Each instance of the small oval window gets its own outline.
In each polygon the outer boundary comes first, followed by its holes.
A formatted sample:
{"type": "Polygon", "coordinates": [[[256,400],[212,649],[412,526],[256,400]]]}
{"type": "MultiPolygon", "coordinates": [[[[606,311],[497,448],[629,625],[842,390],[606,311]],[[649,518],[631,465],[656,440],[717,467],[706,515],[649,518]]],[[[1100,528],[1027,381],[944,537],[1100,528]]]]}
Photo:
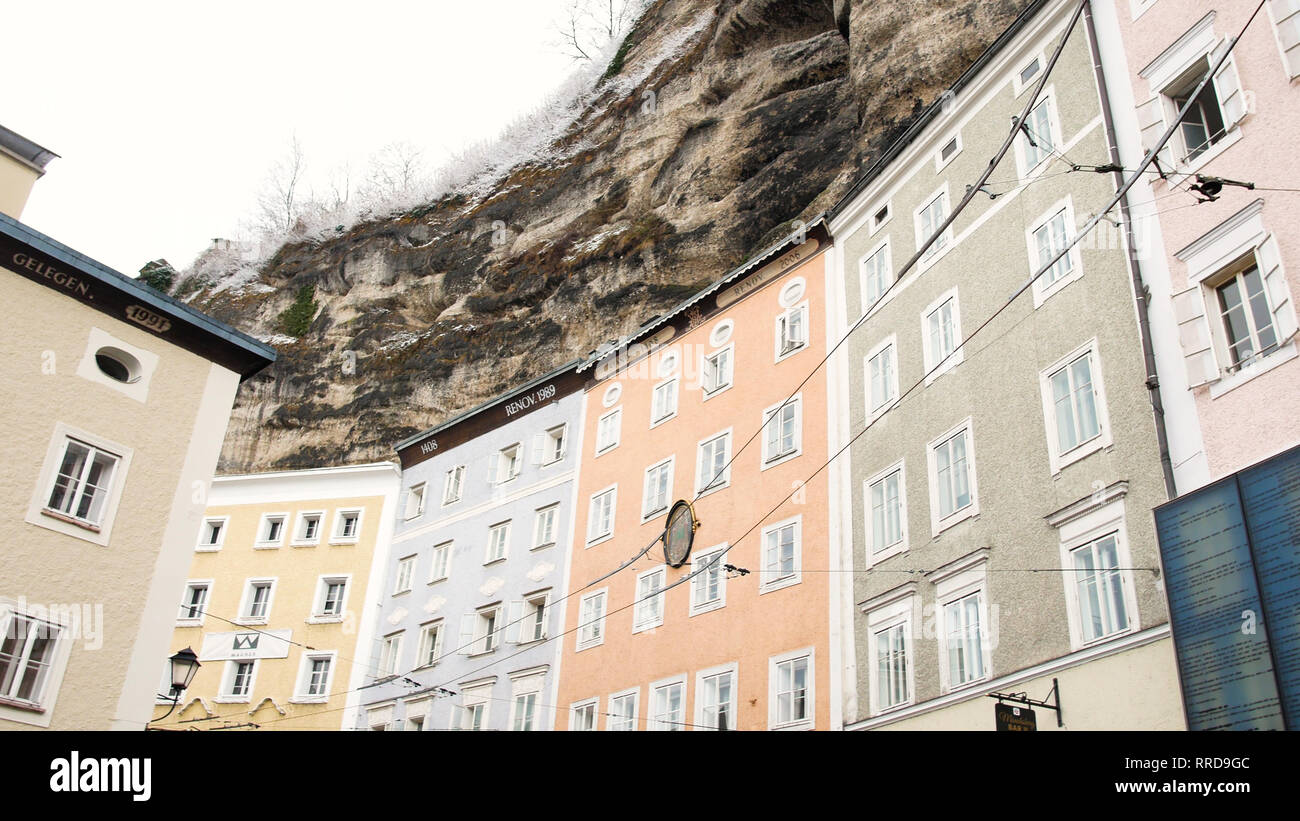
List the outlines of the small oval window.
{"type": "Polygon", "coordinates": [[[621,395],[621,385],[617,383],[609,386],[605,392],[602,401],[604,407],[608,408],[617,402],[621,395]]]}
{"type": "Polygon", "coordinates": [[[801,278],[797,278],[785,286],[780,293],[779,301],[782,306],[788,308],[792,306],[800,300],[804,294],[805,290],[805,281],[801,278]]]}
{"type": "Polygon", "coordinates": [[[734,325],[732,319],[726,319],[715,325],[710,334],[710,343],[715,347],[723,345],[730,339],[734,325]]]}
{"type": "Polygon", "coordinates": [[[111,379],[119,382],[128,384],[136,382],[141,376],[141,365],[138,359],[132,355],[118,348],[107,346],[99,349],[95,355],[96,364],[100,371],[111,379]]]}
{"type": "Polygon", "coordinates": [[[658,369],[659,376],[664,377],[671,375],[676,369],[678,362],[678,354],[676,350],[665,352],[661,358],[658,369]]]}

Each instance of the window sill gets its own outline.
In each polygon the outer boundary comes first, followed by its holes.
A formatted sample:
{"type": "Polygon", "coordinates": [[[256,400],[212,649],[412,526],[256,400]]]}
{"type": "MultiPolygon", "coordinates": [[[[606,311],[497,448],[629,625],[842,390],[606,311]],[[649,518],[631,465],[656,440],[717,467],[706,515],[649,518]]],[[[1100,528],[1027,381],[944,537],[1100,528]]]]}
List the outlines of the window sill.
{"type": "Polygon", "coordinates": [[[721,609],[725,606],[725,601],[720,601],[708,603],[697,606],[692,606],[689,612],[689,617],[693,617],[721,609]]]}
{"type": "Polygon", "coordinates": [[[945,695],[970,689],[975,687],[990,680],[990,676],[986,674],[979,678],[956,685],[944,687],[941,693],[945,695]]]}
{"type": "Polygon", "coordinates": [[[794,459],[802,455],[801,447],[789,453],[773,457],[769,459],[765,459],[760,468],[761,472],[767,470],[794,459]]]}
{"type": "Polygon", "coordinates": [[[618,442],[601,449],[595,450],[594,456],[597,457],[604,455],[610,452],[618,447],[618,442]]]}
{"type": "Polygon", "coordinates": [[[59,521],[67,523],[94,533],[100,533],[101,529],[99,526],[53,510],[48,508],[44,508],[39,512],[43,515],[59,521]]]}
{"type": "Polygon", "coordinates": [[[1167,182],[1171,191],[1223,153],[1242,138],[1242,130],[1239,122],[1218,141],[1200,155],[1190,162],[1180,163],[1170,173],[1167,182]]]}
{"type": "Polygon", "coordinates": [[[220,552],[222,545],[214,545],[202,544],[195,547],[194,552],[199,553],[209,553],[220,552]]]}
{"type": "Polygon", "coordinates": [[[1279,366],[1296,358],[1297,354],[1296,343],[1292,341],[1276,351],[1237,371],[1222,377],[1218,381],[1211,383],[1209,392],[1211,399],[1216,399],[1279,366]]]}
{"type": "Polygon", "coordinates": [[[354,537],[347,537],[343,538],[330,539],[329,546],[353,546],[359,543],[359,539],[354,537]]]}
{"type": "Polygon", "coordinates": [[[556,545],[556,541],[550,541],[545,543],[536,545],[531,548],[530,547],[530,551],[536,551],[545,549],[553,547],[556,545]]]}
{"type": "Polygon", "coordinates": [[[507,557],[502,555],[501,557],[493,558],[487,560],[483,562],[483,566],[486,567],[506,561],[507,557]]]}
{"type": "Polygon", "coordinates": [[[905,539],[897,544],[884,547],[879,552],[868,552],[866,559],[866,567],[870,568],[894,556],[903,554],[907,552],[907,543],[905,539]]]}
{"type": "Polygon", "coordinates": [[[246,704],[251,702],[251,698],[247,696],[217,696],[214,700],[215,703],[234,704],[246,704]]]}
{"type": "Polygon", "coordinates": [[[801,583],[801,575],[797,572],[795,575],[764,583],[760,585],[759,593],[760,595],[786,588],[801,583]]]}
{"type": "Polygon", "coordinates": [[[175,623],[176,628],[203,627],[203,619],[178,619],[175,623]]]}
{"type": "Polygon", "coordinates": [[[632,632],[634,635],[645,632],[652,632],[657,628],[663,626],[663,621],[661,620],[656,622],[643,625],[634,625],[632,632]]]}
{"type": "Polygon", "coordinates": [[[317,540],[305,541],[294,540],[289,546],[296,548],[305,547],[314,547],[319,546],[320,543],[318,539],[317,540]]]}
{"type": "Polygon", "coordinates": [[[611,540],[613,536],[612,532],[597,537],[593,539],[588,540],[585,547],[589,548],[601,543],[611,540]]]}
{"type": "MultiPolygon", "coordinates": [[[[1041,307],[1049,299],[1062,291],[1070,284],[1082,278],[1083,271],[1081,266],[1075,265],[1074,270],[1068,273],[1061,278],[1040,289],[1036,282],[1032,289],[1035,310],[1041,307]]],[[[1036,273],[1037,269],[1030,273],[1036,273]]]]}
{"type": "Polygon", "coordinates": [[[441,502],[442,507],[447,507],[456,503],[460,501],[460,497],[457,497],[453,499],[445,499],[441,502]]]}
{"type": "Polygon", "coordinates": [[[548,461],[544,461],[540,463],[540,467],[544,468],[556,465],[562,463],[565,457],[562,454],[560,457],[552,459],[548,461]]]}
{"type": "Polygon", "coordinates": [[[915,703],[912,699],[907,701],[872,711],[871,716],[874,717],[886,715],[890,713],[897,712],[905,708],[913,706],[915,703]]]}
{"type": "Polygon", "coordinates": [[[585,645],[581,644],[576,646],[575,652],[580,652],[596,648],[603,645],[603,639],[585,645]]]}
{"type": "Polygon", "coordinates": [[[730,487],[729,475],[725,481],[711,486],[705,489],[696,489],[696,500],[715,493],[726,489],[730,487]]]}
{"type": "Polygon", "coordinates": [[[726,392],[732,387],[734,383],[728,383],[711,391],[701,387],[702,399],[701,401],[707,401],[720,395],[726,392]]]}
{"type": "MultiPolygon", "coordinates": [[[[927,387],[947,373],[953,370],[964,361],[964,354],[963,350],[959,348],[948,355],[934,372],[929,374],[925,377],[924,384],[927,387]]],[[[927,363],[926,367],[927,373],[935,367],[927,363]]]]}
{"type": "Polygon", "coordinates": [[[32,713],[41,714],[46,712],[45,707],[39,704],[6,697],[0,697],[0,706],[12,708],[32,713]]]}
{"type": "Polygon", "coordinates": [[[268,618],[260,618],[242,617],[236,619],[234,623],[245,626],[266,625],[270,622],[268,618]]]}
{"type": "Polygon", "coordinates": [[[799,346],[783,352],[778,353],[774,361],[774,364],[784,361],[800,353],[809,349],[809,343],[805,342],[799,346]]]}
{"type": "Polygon", "coordinates": [[[411,593],[411,587],[406,589],[394,591],[391,595],[394,597],[399,596],[404,596],[411,593]]]}
{"type": "Polygon", "coordinates": [[[772,724],[770,729],[774,731],[788,731],[813,730],[815,725],[813,720],[809,719],[803,719],[798,721],[781,724],[772,724]]]}
{"type": "Polygon", "coordinates": [[[328,703],[328,696],[295,696],[289,699],[289,703],[298,704],[324,704],[328,703]]]}
{"type": "Polygon", "coordinates": [[[1049,454],[1053,478],[1059,478],[1064,468],[1079,462],[1094,454],[1110,447],[1112,443],[1109,431],[1103,430],[1098,436],[1077,446],[1064,454],[1049,454]]]}
{"type": "Polygon", "coordinates": [[[304,621],[309,624],[332,624],[341,623],[345,620],[343,615],[312,615],[304,621]]]}
{"type": "Polygon", "coordinates": [[[937,520],[933,521],[933,536],[937,537],[945,531],[968,519],[974,518],[978,516],[979,512],[977,505],[973,501],[971,504],[960,510],[951,514],[942,520],[937,520]]]}
{"type": "Polygon", "coordinates": [[[253,543],[253,550],[265,550],[280,549],[283,545],[283,543],[253,543]]]}
{"type": "Polygon", "coordinates": [[[450,576],[444,576],[434,579],[430,580],[426,585],[432,585],[440,583],[446,581],[450,576]]]}
{"type": "Polygon", "coordinates": [[[648,523],[667,513],[670,507],[666,505],[665,506],[652,511],[642,513],[641,520],[642,524],[648,523]]]}
{"type": "Polygon", "coordinates": [[[675,410],[673,413],[656,420],[652,420],[650,424],[650,429],[653,429],[672,420],[677,416],[677,412],[675,410]]]}

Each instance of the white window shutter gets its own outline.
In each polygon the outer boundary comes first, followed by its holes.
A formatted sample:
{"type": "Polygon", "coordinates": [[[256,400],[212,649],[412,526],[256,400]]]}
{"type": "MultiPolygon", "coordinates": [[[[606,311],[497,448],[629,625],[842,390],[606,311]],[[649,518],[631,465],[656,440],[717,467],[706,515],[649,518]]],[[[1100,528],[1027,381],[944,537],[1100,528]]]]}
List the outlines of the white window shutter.
{"type": "Polygon", "coordinates": [[[511,601],[509,605],[505,641],[512,643],[519,643],[520,638],[521,626],[519,622],[522,617],[523,609],[523,601],[511,601]]]}
{"type": "Polygon", "coordinates": [[[468,655],[474,651],[474,641],[475,629],[478,616],[476,613],[471,613],[462,615],[459,639],[458,642],[457,653],[463,655],[468,655]]]}
{"type": "Polygon", "coordinates": [[[568,442],[567,433],[567,423],[560,428],[560,445],[558,458],[563,459],[567,454],[567,446],[568,442]]]}
{"type": "MultiPolygon", "coordinates": [[[[1164,100],[1160,95],[1156,95],[1138,107],[1137,113],[1143,151],[1149,153],[1158,142],[1166,129],[1164,104],[1164,100]]],[[[1156,157],[1164,169],[1168,171],[1173,168],[1172,153],[1167,142],[1156,157]]]]}
{"type": "Polygon", "coordinates": [[[1256,254],[1277,329],[1279,345],[1285,344],[1297,331],[1297,319],[1283,268],[1275,235],[1270,234],[1256,250],[1256,254]]]}
{"type": "Polygon", "coordinates": [[[541,635],[543,639],[549,637],[548,622],[550,609],[549,596],[543,603],[538,617],[541,623],[541,635]]]}
{"type": "Polygon", "coordinates": [[[488,458],[488,485],[493,486],[498,483],[498,474],[501,458],[499,453],[493,453],[488,458]]]}
{"type": "Polygon", "coordinates": [[[494,620],[495,628],[494,633],[496,634],[493,643],[494,647],[499,647],[506,632],[506,622],[505,617],[508,610],[503,606],[496,607],[494,620]]]}
{"type": "Polygon", "coordinates": [[[1300,0],[1269,0],[1269,9],[1274,23],[1276,36],[1283,58],[1284,65],[1288,77],[1293,78],[1300,75],[1300,0]]]}
{"type": "Polygon", "coordinates": [[[531,464],[536,465],[540,465],[544,459],[545,441],[547,438],[547,434],[543,432],[534,434],[532,442],[531,455],[531,464]]]}
{"type": "MultiPolygon", "coordinates": [[[[1223,115],[1225,130],[1229,130],[1244,118],[1246,114],[1245,94],[1241,87],[1239,76],[1236,69],[1234,57],[1230,55],[1214,76],[1213,82],[1223,115]]],[[[1225,39],[1210,56],[1211,65],[1216,64],[1228,47],[1228,43],[1225,39]]]]}
{"type": "Polygon", "coordinates": [[[1180,340],[1184,353],[1189,387],[1197,387],[1217,378],[1218,373],[1213,354],[1208,325],[1204,312],[1204,304],[1199,286],[1194,286],[1172,296],[1176,322],[1178,323],[1180,340]]]}

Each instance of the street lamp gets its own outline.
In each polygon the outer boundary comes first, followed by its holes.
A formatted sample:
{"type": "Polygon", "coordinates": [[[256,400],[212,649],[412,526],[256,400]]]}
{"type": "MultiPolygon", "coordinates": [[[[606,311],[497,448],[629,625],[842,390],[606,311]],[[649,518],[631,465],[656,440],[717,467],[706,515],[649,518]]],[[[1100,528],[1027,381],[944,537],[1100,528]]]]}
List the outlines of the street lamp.
{"type": "Polygon", "coordinates": [[[187,647],[170,657],[171,681],[170,693],[166,695],[159,694],[161,698],[171,699],[172,705],[171,709],[157,720],[163,720],[174,711],[183,692],[189,687],[197,670],[201,666],[196,655],[191,648],[187,647]]]}

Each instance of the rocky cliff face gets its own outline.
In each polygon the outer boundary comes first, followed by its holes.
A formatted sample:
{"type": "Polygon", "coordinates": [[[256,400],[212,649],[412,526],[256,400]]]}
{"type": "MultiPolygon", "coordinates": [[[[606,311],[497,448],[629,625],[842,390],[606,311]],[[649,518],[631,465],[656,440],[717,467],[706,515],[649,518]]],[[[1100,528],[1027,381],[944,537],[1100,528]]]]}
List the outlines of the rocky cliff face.
{"type": "MultiPolygon", "coordinates": [[[[277,346],[281,361],[241,388],[225,443],[221,472],[307,467],[388,458],[395,441],[592,350],[601,342],[631,330],[722,274],[789,229],[833,204],[856,175],[1006,27],[1029,0],[722,0],[657,0],[638,21],[604,84],[542,158],[515,167],[487,193],[453,195],[397,217],[366,223],[326,240],[287,245],[239,285],[176,286],[194,305],[277,346]]],[[[214,276],[233,264],[233,255],[216,248],[197,265],[214,276]]]]}

